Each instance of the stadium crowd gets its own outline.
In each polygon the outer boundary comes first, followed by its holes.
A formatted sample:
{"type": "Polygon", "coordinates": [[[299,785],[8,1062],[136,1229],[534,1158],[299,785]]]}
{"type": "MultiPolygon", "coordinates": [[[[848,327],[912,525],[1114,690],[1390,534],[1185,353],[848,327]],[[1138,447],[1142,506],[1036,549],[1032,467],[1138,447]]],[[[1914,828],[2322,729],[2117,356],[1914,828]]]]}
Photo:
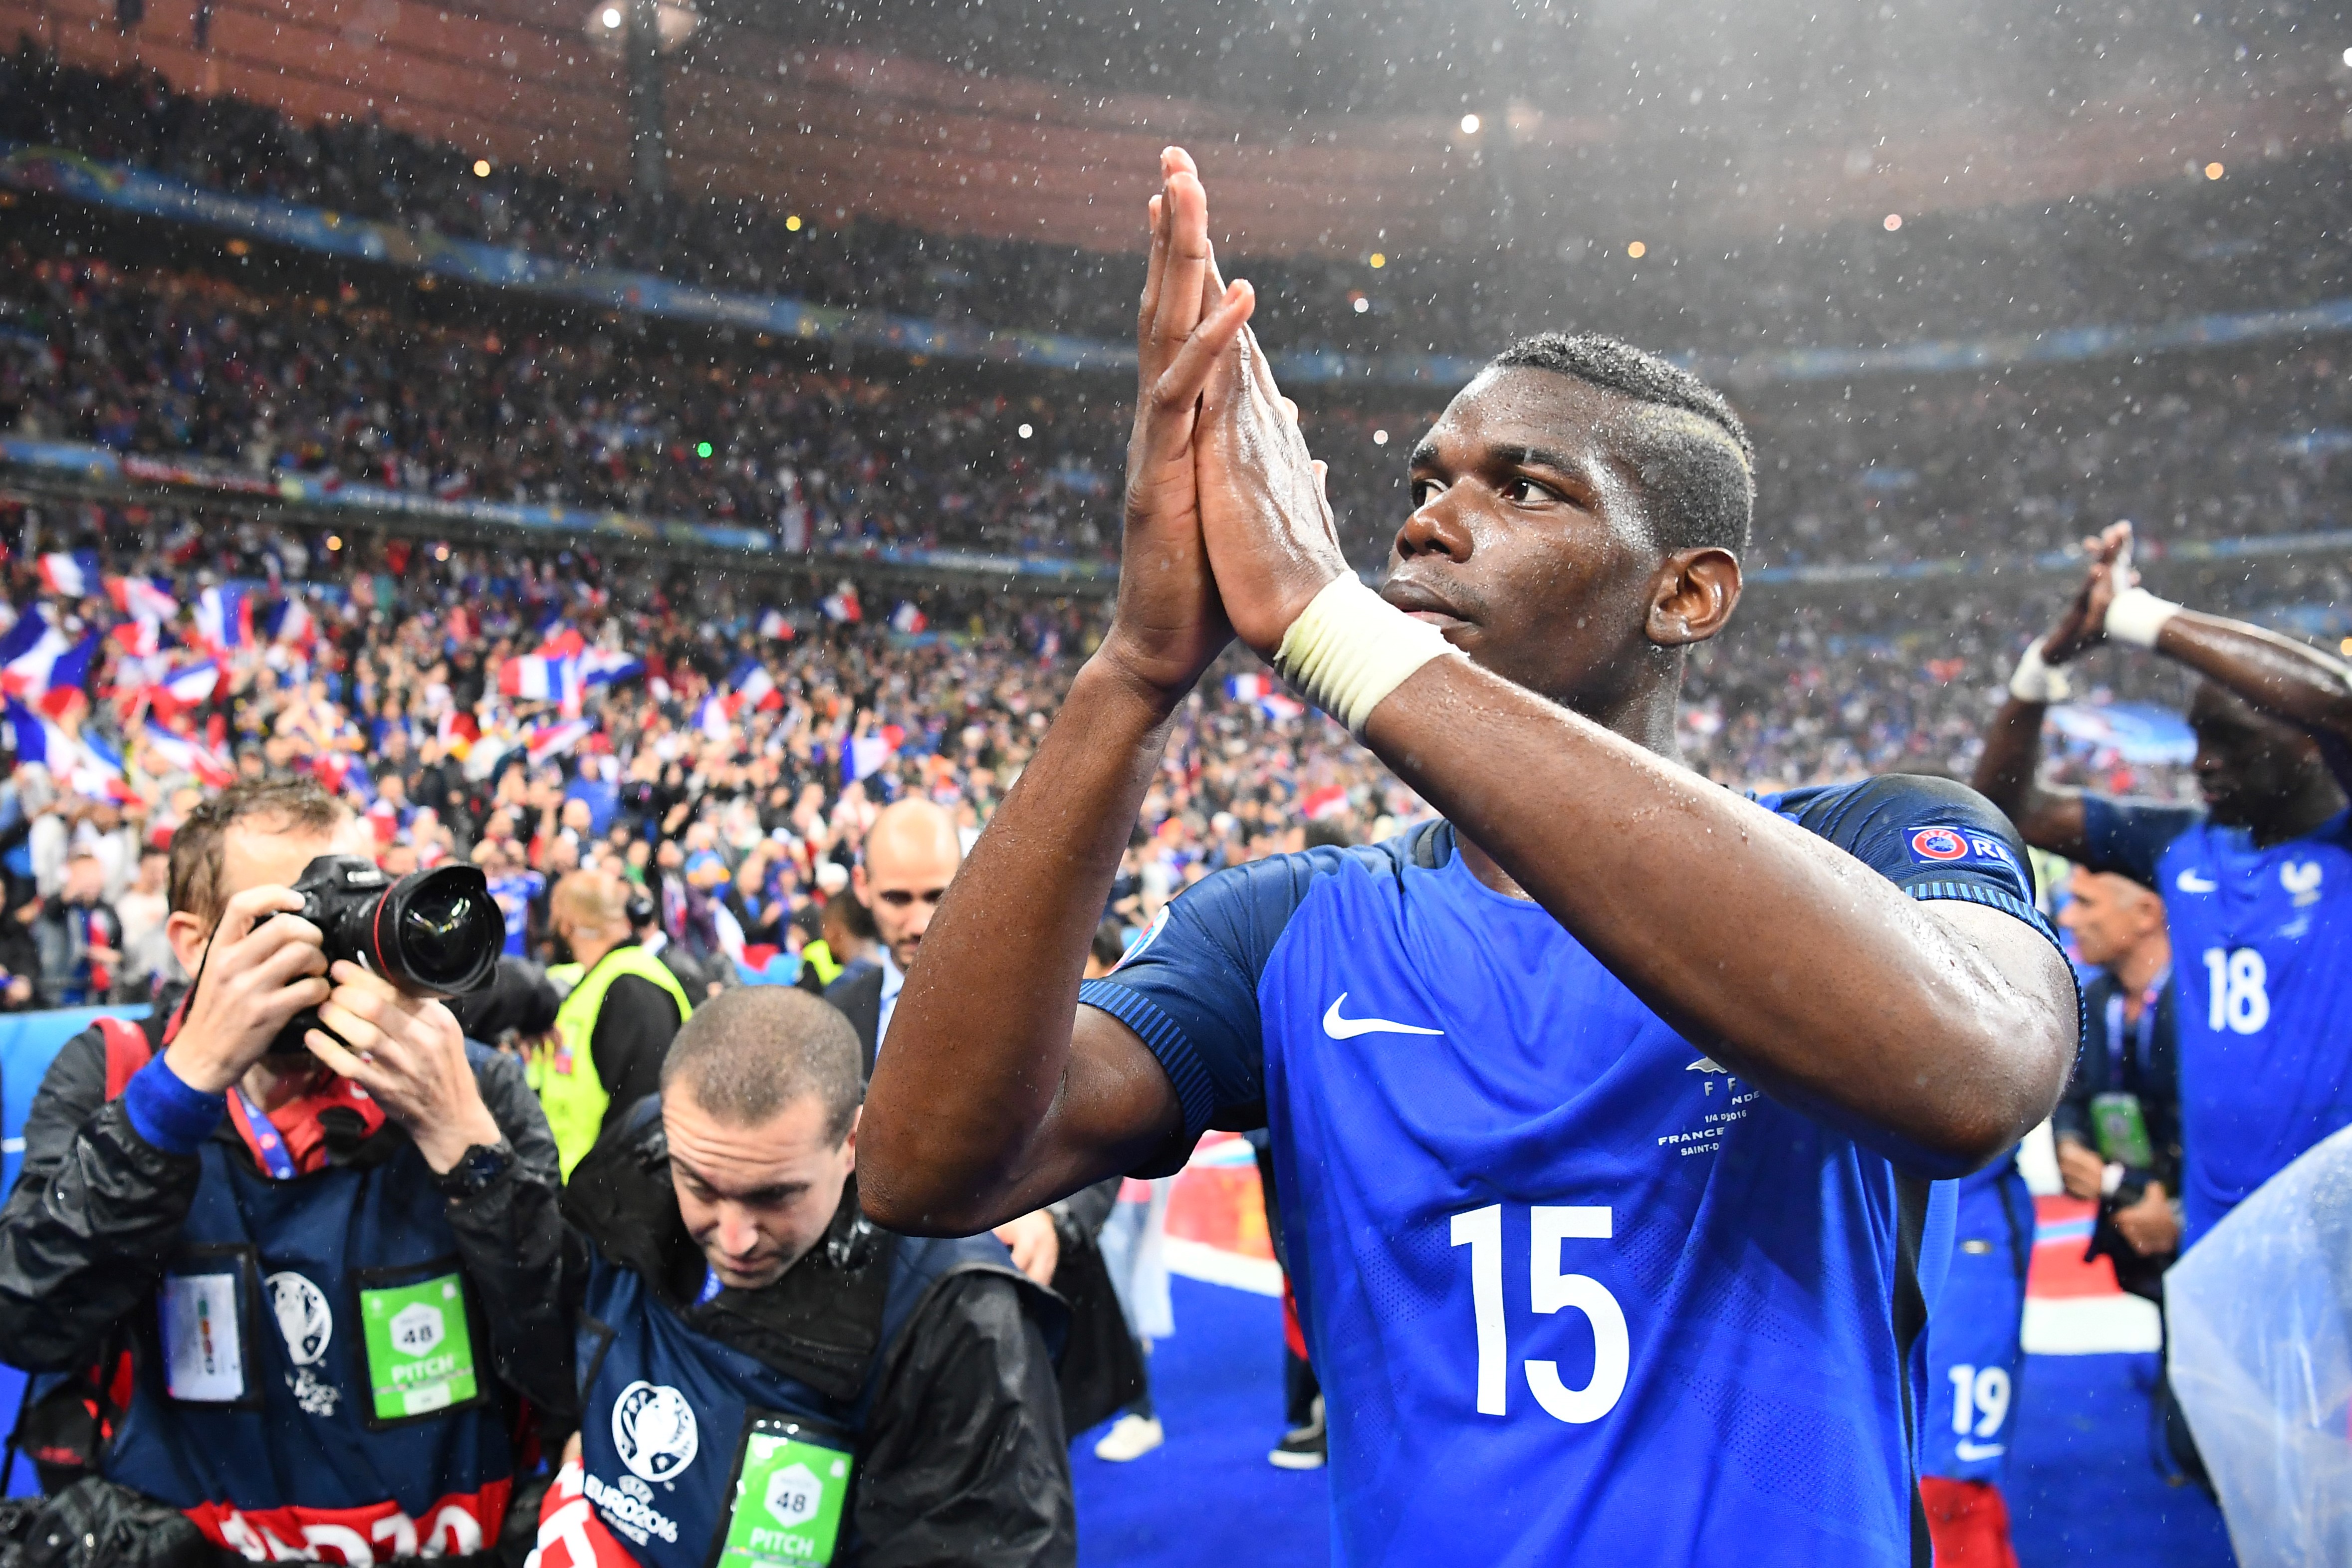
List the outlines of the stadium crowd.
{"type": "MultiPolygon", "coordinates": [[[[767,528],[786,551],[947,545],[1105,559],[1116,553],[1115,496],[1129,412],[1124,402],[1068,377],[1030,392],[939,392],[797,366],[753,345],[645,339],[612,326],[552,332],[419,316],[360,301],[254,292],[202,274],[143,271],[15,246],[0,256],[0,428],[162,458],[215,460],[247,476],[313,473],[438,497],[552,504],[767,528]]],[[[1760,462],[1757,563],[1794,565],[2002,557],[2066,549],[2090,524],[2131,516],[2161,539],[2295,534],[2344,527],[2352,476],[2352,384],[2339,372],[2340,346],[2322,340],[2284,351],[2252,349],[2073,366],[2026,375],[1930,377],[1903,387],[1749,389],[1760,462]]],[[[1332,495],[1354,559],[1376,567],[1404,507],[1405,456],[1437,409],[1407,403],[1308,410],[1309,436],[1332,460],[1332,495]]]]}
{"type": "MultiPolygon", "coordinates": [[[[1465,252],[1343,258],[1237,258],[1228,268],[1258,285],[1261,325],[1271,343],[1366,351],[1474,352],[1561,319],[1598,319],[1632,340],[1719,353],[1759,345],[1859,345],[2288,307],[2342,296],[2347,287],[2340,235],[2352,214],[2344,149],[2333,146],[2210,180],[2193,169],[2176,181],[2099,197],[1943,214],[1890,234],[1874,218],[1725,246],[1654,247],[1639,265],[1591,235],[1561,240],[1545,281],[1501,291],[1493,267],[1465,252]]],[[[1062,246],[936,235],[823,207],[787,212],[733,198],[676,193],[653,225],[636,222],[625,196],[362,120],[305,123],[235,96],[185,94],[152,70],[103,73],[70,65],[25,37],[0,63],[0,137],[137,164],[207,188],[329,208],[430,233],[487,241],[581,265],[625,266],[693,283],[982,324],[1121,340],[1132,327],[1135,258],[1062,246]]]]}
{"type": "MultiPolygon", "coordinates": [[[[483,863],[512,915],[513,950],[545,955],[550,885],[571,869],[604,864],[653,894],[675,939],[697,958],[759,968],[816,936],[880,807],[913,794],[940,802],[971,838],[1025,763],[1076,664],[1099,637],[1100,610],[1069,602],[1006,605],[952,596],[864,603],[845,581],[816,609],[780,608],[720,573],[646,574],[637,559],[546,559],[391,538],[364,546],[258,528],[166,528],[169,557],[89,551],[88,593],[47,589],[39,563],[74,556],[48,548],[10,564],[19,619],[106,639],[79,686],[14,680],[15,768],[0,808],[10,905],[0,925],[18,1008],[138,991],[169,962],[149,939],[159,915],[137,904],[93,983],[85,948],[43,956],[18,938],[60,900],[120,904],[145,875],[140,846],[166,833],[207,783],[234,772],[313,772],[368,815],[390,864],[483,863]],[[112,631],[139,627],[99,586],[121,565],[173,597],[152,656],[128,653],[112,631]],[[205,581],[249,596],[242,614],[263,630],[213,637],[198,616],[205,581]],[[208,662],[218,674],[192,702],[173,695],[174,672],[208,662]],[[562,677],[582,682],[578,700],[526,695],[562,677]]],[[[1346,817],[1359,832],[1415,814],[1414,799],[1340,731],[1256,676],[1205,684],[1139,828],[1119,915],[1139,926],[1175,891],[1218,867],[1297,847],[1309,820],[1346,817]]],[[[85,537],[38,523],[45,547],[85,537]]]]}

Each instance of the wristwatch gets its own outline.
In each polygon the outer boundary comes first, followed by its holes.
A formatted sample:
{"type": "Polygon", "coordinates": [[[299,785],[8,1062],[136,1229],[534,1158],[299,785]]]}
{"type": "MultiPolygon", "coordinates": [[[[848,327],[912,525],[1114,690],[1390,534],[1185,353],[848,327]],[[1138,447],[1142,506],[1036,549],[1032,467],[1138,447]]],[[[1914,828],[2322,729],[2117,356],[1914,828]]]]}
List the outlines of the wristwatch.
{"type": "Polygon", "coordinates": [[[472,1197],[486,1189],[506,1171],[514,1157],[511,1145],[502,1138],[496,1145],[470,1145],[447,1172],[433,1176],[434,1186],[446,1197],[455,1201],[472,1197]]]}

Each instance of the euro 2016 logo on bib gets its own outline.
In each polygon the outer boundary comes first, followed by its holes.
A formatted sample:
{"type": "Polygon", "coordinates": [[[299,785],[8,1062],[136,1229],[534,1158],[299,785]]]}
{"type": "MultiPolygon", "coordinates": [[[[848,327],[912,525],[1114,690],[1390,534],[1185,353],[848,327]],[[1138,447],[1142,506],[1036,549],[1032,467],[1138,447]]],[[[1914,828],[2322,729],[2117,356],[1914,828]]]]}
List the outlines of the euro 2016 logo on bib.
{"type": "Polygon", "coordinates": [[[291,1362],[299,1368],[313,1365],[321,1359],[331,1339],[333,1320],[326,1295],[319,1287],[299,1272],[288,1270],[268,1275],[264,1283],[291,1362]]]}
{"type": "Polygon", "coordinates": [[[612,1418],[612,1436],[620,1458],[630,1471],[646,1482],[667,1482],[691,1465],[699,1447],[695,1414],[681,1393],[674,1387],[652,1385],[641,1380],[627,1385],[615,1403],[612,1418]]]}

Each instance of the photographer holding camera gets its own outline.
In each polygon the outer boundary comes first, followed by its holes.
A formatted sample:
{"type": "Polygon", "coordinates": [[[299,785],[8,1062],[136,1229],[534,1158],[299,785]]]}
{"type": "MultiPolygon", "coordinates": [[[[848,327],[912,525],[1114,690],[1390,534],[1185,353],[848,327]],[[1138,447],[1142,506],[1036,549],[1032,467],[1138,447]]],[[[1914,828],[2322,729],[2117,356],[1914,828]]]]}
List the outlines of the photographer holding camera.
{"type": "Polygon", "coordinates": [[[110,1019],[69,1041],[49,1069],[26,1121],[24,1170],[0,1217],[0,1341],[12,1363],[52,1375],[21,1430],[50,1490],[76,1482],[79,1505],[139,1522],[142,1544],[112,1561],[186,1561],[193,1531],[247,1559],[371,1563],[480,1553],[498,1543],[516,1472],[517,1396],[569,1392],[568,1328],[541,1287],[561,1261],[554,1145],[517,1063],[468,1044],[439,995],[478,985],[499,951],[497,914],[473,867],[448,867],[394,884],[364,859],[339,856],[357,826],[348,810],[310,779],[244,780],[194,810],[173,842],[167,935],[194,983],[140,1026],[110,1019]]]}

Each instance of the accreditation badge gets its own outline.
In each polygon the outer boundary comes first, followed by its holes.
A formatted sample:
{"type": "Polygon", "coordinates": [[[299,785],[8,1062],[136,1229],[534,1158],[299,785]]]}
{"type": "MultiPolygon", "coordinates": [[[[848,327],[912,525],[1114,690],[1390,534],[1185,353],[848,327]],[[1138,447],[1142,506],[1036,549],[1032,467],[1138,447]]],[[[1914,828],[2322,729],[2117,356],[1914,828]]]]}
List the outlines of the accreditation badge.
{"type": "Polygon", "coordinates": [[[158,1313],[168,1396],[176,1400],[199,1403],[236,1403],[245,1398],[246,1387],[237,1281],[233,1273],[166,1274],[157,1286],[158,1313]]]}
{"type": "Polygon", "coordinates": [[[796,1416],[754,1413],[747,1426],[738,1461],[730,1511],[716,1568],[797,1568],[831,1563],[847,1501],[854,1462],[849,1439],[796,1416]]]}
{"type": "Polygon", "coordinates": [[[430,1414],[473,1402],[480,1394],[462,1274],[452,1271],[409,1283],[359,1290],[359,1301],[373,1421],[388,1422],[430,1414]]]}

